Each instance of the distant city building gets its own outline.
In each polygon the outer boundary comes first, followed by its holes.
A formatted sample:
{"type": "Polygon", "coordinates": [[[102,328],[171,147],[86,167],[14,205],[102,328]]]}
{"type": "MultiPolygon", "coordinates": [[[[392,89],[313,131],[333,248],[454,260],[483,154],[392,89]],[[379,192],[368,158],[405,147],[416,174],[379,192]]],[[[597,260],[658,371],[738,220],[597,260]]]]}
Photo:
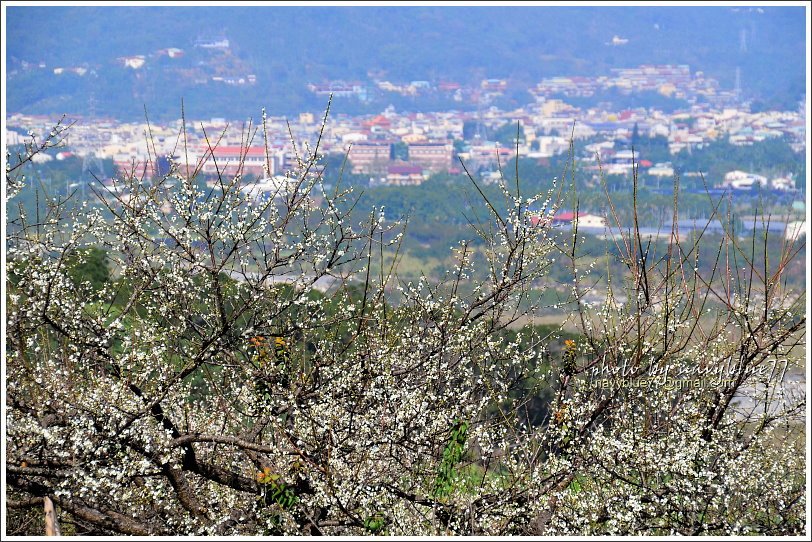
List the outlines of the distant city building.
{"type": "Polygon", "coordinates": [[[146,63],[146,59],[144,55],[137,55],[133,56],[118,57],[118,62],[124,66],[133,69],[140,69],[146,63]]]}
{"type": "Polygon", "coordinates": [[[648,169],[647,172],[650,176],[661,177],[674,177],[674,170],[670,163],[658,163],[648,169]]]}
{"type": "Polygon", "coordinates": [[[481,89],[489,92],[493,92],[500,93],[505,91],[507,87],[507,81],[503,79],[486,79],[481,81],[480,86],[481,89]]]}
{"type": "Polygon", "coordinates": [[[224,37],[218,38],[198,38],[195,42],[194,46],[198,48],[209,49],[227,49],[230,47],[230,43],[228,39],[224,37]]]}
{"type": "Polygon", "coordinates": [[[155,53],[159,56],[167,56],[174,59],[177,58],[182,58],[184,55],[184,50],[177,48],[166,48],[164,49],[160,49],[155,53]]]}
{"type": "Polygon", "coordinates": [[[570,143],[569,138],[558,136],[540,136],[534,139],[538,145],[538,157],[549,157],[569,151],[570,143]]]}
{"type": "Polygon", "coordinates": [[[453,146],[449,140],[445,142],[425,142],[409,144],[408,149],[409,162],[411,165],[418,166],[426,170],[433,172],[447,171],[452,166],[453,154],[453,146]]]}
{"type": "Polygon", "coordinates": [[[778,190],[795,190],[795,185],[794,180],[790,178],[774,178],[769,182],[773,189],[778,190]]]}
{"type": "Polygon", "coordinates": [[[749,189],[757,184],[762,187],[767,187],[768,181],[766,177],[759,175],[738,170],[734,170],[725,174],[722,187],[729,187],[735,189],[749,189]]]}
{"type": "MultiPolygon", "coordinates": [[[[530,219],[532,226],[547,226],[545,225],[559,226],[572,225],[576,219],[576,213],[569,211],[563,211],[556,214],[551,218],[548,216],[532,216],[530,219]]],[[[607,227],[606,218],[595,215],[579,212],[577,215],[578,228],[597,228],[602,229],[607,227]]]]}
{"type": "Polygon", "coordinates": [[[212,154],[205,146],[198,149],[198,160],[204,160],[203,166],[201,170],[203,174],[214,175],[219,173],[228,176],[232,176],[238,173],[245,175],[250,174],[262,178],[277,173],[282,160],[278,149],[267,149],[263,146],[255,146],[246,148],[238,146],[218,146],[212,154]]]}
{"type": "Polygon", "coordinates": [[[88,72],[87,68],[81,67],[70,67],[66,68],[62,67],[58,67],[53,69],[53,73],[56,75],[61,75],[64,73],[73,73],[80,76],[84,76],[88,72]]]}
{"type": "Polygon", "coordinates": [[[317,84],[311,83],[307,85],[308,90],[319,96],[330,96],[342,98],[347,97],[353,97],[362,100],[367,100],[367,91],[366,86],[359,82],[332,81],[332,82],[317,84]]]}
{"type": "Polygon", "coordinates": [[[411,185],[412,186],[421,184],[425,178],[423,171],[419,166],[403,165],[395,165],[387,167],[386,184],[405,186],[411,185]]]}
{"type": "Polygon", "coordinates": [[[788,223],[784,234],[784,238],[789,241],[794,241],[807,236],[809,228],[809,223],[805,221],[794,221],[788,223]]]}
{"type": "Polygon", "coordinates": [[[281,175],[262,178],[254,182],[245,183],[240,186],[240,190],[256,198],[269,198],[282,199],[286,197],[291,187],[295,185],[296,179],[291,178],[281,175]]]}
{"type": "Polygon", "coordinates": [[[353,167],[353,173],[380,174],[385,172],[389,164],[392,151],[392,144],[387,141],[382,142],[370,141],[361,141],[352,145],[349,154],[349,159],[353,167]]]}

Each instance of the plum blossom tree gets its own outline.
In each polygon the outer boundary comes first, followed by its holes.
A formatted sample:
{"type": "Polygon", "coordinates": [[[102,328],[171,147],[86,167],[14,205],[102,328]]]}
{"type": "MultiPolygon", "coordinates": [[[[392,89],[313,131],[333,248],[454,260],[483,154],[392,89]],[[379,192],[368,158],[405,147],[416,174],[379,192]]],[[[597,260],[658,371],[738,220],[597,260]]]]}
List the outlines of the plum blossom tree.
{"type": "MultiPolygon", "coordinates": [[[[483,245],[462,242],[454,251],[456,264],[438,281],[401,282],[383,252],[397,252],[401,229],[376,212],[364,223],[352,221],[353,190],[323,186],[318,145],[302,149],[298,169],[266,199],[258,199],[240,174],[220,174],[205,184],[200,163],[172,162],[169,173],[151,178],[130,174],[117,180],[118,189],[96,188],[96,203],[57,199],[36,219],[23,215],[8,224],[7,254],[5,451],[7,533],[40,534],[44,499],[54,502],[63,533],[148,535],[575,534],[800,534],[805,528],[803,393],[793,397],[785,383],[786,364],[803,359],[804,298],[785,288],[780,277],[799,249],[789,244],[780,261],[760,269],[738,236],[727,233],[708,277],[699,273],[700,242],[685,246],[675,234],[661,255],[634,230],[616,241],[628,276],[614,278],[600,307],[585,301],[596,272],[578,251],[577,228],[569,244],[549,225],[563,195],[559,181],[545,194],[529,197],[502,181],[502,205],[481,196],[489,218],[472,224],[483,245]],[[574,277],[567,306],[581,335],[561,348],[560,337],[530,326],[508,333],[539,308],[530,293],[553,265],[571,265],[574,277]],[[113,278],[100,287],[70,278],[95,247],[106,251],[113,278]],[[487,278],[475,283],[473,269],[477,250],[486,256],[487,278]],[[528,415],[528,405],[540,398],[547,403],[541,419],[528,415]],[[682,387],[686,375],[703,376],[703,386],[682,387]],[[313,287],[329,282],[326,294],[313,287]]],[[[6,182],[11,199],[24,184],[20,166],[64,136],[60,127],[14,160],[7,156],[6,182]]]]}

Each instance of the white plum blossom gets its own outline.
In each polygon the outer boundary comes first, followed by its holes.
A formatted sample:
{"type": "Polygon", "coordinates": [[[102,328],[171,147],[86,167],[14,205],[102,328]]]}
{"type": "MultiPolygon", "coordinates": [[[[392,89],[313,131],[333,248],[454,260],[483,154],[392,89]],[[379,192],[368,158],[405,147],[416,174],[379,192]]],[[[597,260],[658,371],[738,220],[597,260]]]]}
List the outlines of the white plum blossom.
{"type": "MultiPolygon", "coordinates": [[[[803,359],[803,301],[769,280],[736,285],[761,289],[762,295],[744,304],[729,303],[721,273],[700,279],[682,272],[692,247],[675,246],[661,262],[643,258],[635,241],[620,258],[629,273],[611,279],[604,304],[582,300],[600,267],[585,259],[547,224],[531,226],[531,206],[550,219],[560,203],[560,188],[527,197],[501,182],[503,205],[489,207],[491,224],[476,247],[467,240],[452,248],[456,264],[439,280],[402,281],[375,257],[401,243],[402,227],[377,208],[366,223],[353,222],[353,191],[328,192],[311,170],[320,157],[318,144],[304,146],[288,193],[262,202],[241,189],[243,177],[220,178],[216,189],[207,188],[193,166],[175,163],[163,178],[118,178],[127,199],[98,187],[96,204],[54,204],[38,222],[24,216],[8,224],[6,322],[6,499],[10,521],[22,530],[25,510],[52,498],[64,523],[78,534],[179,535],[644,535],[801,534],[805,524],[804,394],[781,390],[785,373],[773,368],[778,358],[792,365],[803,359]],[[561,306],[572,310],[576,336],[524,325],[541,306],[529,294],[553,266],[570,265],[574,282],[563,285],[561,306]],[[111,274],[101,285],[77,272],[93,264],[93,248],[102,249],[111,274]],[[480,283],[472,278],[483,254],[487,273],[480,283]]],[[[21,168],[6,167],[8,187],[22,186],[21,168]]],[[[64,134],[60,127],[49,136],[52,143],[64,134]]],[[[34,141],[21,161],[38,152],[34,141]]]]}

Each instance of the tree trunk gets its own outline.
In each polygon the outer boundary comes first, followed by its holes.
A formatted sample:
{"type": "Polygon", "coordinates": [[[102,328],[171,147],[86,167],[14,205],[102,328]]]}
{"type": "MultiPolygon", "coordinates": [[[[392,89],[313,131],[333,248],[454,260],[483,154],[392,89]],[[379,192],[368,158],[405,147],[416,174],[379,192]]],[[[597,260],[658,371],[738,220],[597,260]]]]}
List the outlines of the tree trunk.
{"type": "Polygon", "coordinates": [[[50,498],[46,496],[44,499],[45,525],[45,536],[60,536],[61,534],[53,503],[50,498]]]}

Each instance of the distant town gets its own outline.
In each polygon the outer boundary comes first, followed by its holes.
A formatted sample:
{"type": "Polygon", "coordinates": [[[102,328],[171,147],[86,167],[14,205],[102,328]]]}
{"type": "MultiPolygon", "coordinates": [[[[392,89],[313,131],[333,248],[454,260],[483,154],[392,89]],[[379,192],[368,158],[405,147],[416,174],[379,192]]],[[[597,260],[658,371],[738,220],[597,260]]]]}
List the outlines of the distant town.
{"type": "MultiPolygon", "coordinates": [[[[594,174],[630,176],[634,166],[647,176],[668,179],[675,173],[668,160],[653,161],[643,153],[632,151],[632,138],[666,138],[670,155],[699,148],[721,139],[739,147],[774,138],[785,138],[796,152],[805,151],[806,112],[802,100],[796,110],[752,112],[737,88],[723,90],[717,81],[685,65],[644,65],[617,70],[600,77],[560,76],[543,79],[527,90],[535,101],[512,110],[502,110],[491,103],[511,86],[509,79],[487,78],[472,86],[449,80],[389,81],[383,73],[371,71],[367,81],[314,81],[302,90],[325,98],[367,100],[371,92],[416,96],[433,93],[451,97],[452,101],[477,106],[473,108],[425,113],[401,112],[392,107],[370,116],[331,115],[320,140],[320,154],[347,154],[354,174],[368,176],[370,185],[418,185],[439,172],[459,173],[459,159],[487,180],[498,178],[498,168],[516,155],[541,160],[569,151],[571,140],[584,141],[582,167],[594,174]],[[567,101],[593,97],[606,90],[623,94],[647,93],[685,101],[689,107],[671,112],[645,107],[615,110],[607,103],[579,107],[567,101]],[[488,139],[488,134],[508,124],[519,128],[519,138],[511,144],[488,139]]],[[[182,158],[202,165],[202,172],[228,171],[270,180],[295,169],[298,154],[308,145],[313,146],[321,128],[321,114],[303,111],[297,118],[267,117],[267,145],[261,130],[251,141],[246,140],[247,119],[186,119],[186,148],[182,158]]],[[[39,160],[62,159],[71,155],[112,160],[119,172],[158,171],[160,159],[179,153],[178,136],[182,123],[127,123],[108,118],[67,116],[74,124],[61,154],[38,156],[39,160]]],[[[253,85],[257,78],[232,51],[228,38],[198,39],[192,47],[208,59],[191,67],[182,64],[187,51],[173,47],[114,60],[122,69],[141,70],[150,63],[158,63],[175,76],[200,84],[253,85]]],[[[722,178],[708,180],[715,186],[748,190],[756,184],[778,190],[794,190],[796,180],[783,174],[769,178],[743,168],[730,171],[722,178]]],[[[8,118],[7,145],[22,144],[29,133],[47,133],[59,118],[11,113],[8,118]]],[[[84,77],[94,68],[85,66],[48,66],[40,62],[23,64],[22,70],[51,69],[55,75],[70,73],[84,77]]],[[[622,44],[624,38],[615,35],[611,44],[622,44]]],[[[252,126],[261,125],[259,110],[252,126]]]]}

